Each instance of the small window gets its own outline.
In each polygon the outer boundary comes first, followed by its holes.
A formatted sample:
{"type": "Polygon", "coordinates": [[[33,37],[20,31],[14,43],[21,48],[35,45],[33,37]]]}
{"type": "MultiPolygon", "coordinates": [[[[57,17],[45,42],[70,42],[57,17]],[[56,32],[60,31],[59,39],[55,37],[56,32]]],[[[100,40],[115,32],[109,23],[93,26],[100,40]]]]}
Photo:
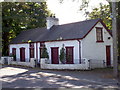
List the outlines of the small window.
{"type": "Polygon", "coordinates": [[[30,58],[34,58],[34,48],[30,48],[30,58]]]}
{"type": "Polygon", "coordinates": [[[103,35],[102,28],[98,27],[96,27],[96,36],[97,42],[103,42],[103,35]]]}
{"type": "Polygon", "coordinates": [[[43,51],[43,47],[41,47],[40,50],[40,58],[42,58],[43,51]]]}
{"type": "Polygon", "coordinates": [[[30,58],[34,58],[34,43],[30,43],[30,58]]]}

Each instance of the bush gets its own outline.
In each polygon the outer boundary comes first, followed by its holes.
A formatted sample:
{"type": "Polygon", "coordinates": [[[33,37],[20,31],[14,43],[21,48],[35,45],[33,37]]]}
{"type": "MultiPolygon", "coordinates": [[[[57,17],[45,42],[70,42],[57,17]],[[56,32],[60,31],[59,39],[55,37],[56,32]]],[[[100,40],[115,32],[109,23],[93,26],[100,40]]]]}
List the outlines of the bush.
{"type": "Polygon", "coordinates": [[[65,51],[64,46],[63,46],[60,51],[60,58],[59,56],[61,63],[65,64],[66,62],[66,55],[65,51]]]}
{"type": "Polygon", "coordinates": [[[45,44],[43,48],[42,47],[43,50],[41,58],[49,58],[48,52],[47,51],[47,47],[46,49],[45,44]]]}

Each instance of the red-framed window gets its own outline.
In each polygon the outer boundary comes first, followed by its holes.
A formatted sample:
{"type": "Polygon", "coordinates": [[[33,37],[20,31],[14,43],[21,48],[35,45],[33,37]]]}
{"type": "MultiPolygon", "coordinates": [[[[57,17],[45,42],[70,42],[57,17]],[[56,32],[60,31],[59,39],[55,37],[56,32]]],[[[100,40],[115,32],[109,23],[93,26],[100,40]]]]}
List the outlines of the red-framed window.
{"type": "Polygon", "coordinates": [[[22,47],[20,49],[20,60],[21,62],[25,62],[25,49],[26,48],[22,47]]]}
{"type": "Polygon", "coordinates": [[[74,60],[73,62],[74,55],[74,53],[73,50],[74,52],[74,47],[66,47],[66,64],[73,64],[74,60]]]}
{"type": "Polygon", "coordinates": [[[96,38],[97,42],[103,42],[103,29],[100,27],[96,27],[96,38]]]}
{"type": "Polygon", "coordinates": [[[16,61],[16,48],[12,48],[12,53],[14,61],[16,61]]]}
{"type": "Polygon", "coordinates": [[[34,43],[30,43],[30,58],[34,58],[34,43]]]}
{"type": "Polygon", "coordinates": [[[44,45],[45,47],[45,43],[44,42],[40,42],[40,49],[39,47],[40,51],[40,58],[42,58],[43,51],[44,45]]]}

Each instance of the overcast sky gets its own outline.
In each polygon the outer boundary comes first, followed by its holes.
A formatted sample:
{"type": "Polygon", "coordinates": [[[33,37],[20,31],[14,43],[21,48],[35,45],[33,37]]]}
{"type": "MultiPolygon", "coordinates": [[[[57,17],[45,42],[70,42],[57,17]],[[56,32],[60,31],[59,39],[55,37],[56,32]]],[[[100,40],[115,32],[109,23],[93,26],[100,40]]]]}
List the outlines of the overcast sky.
{"type": "MultiPolygon", "coordinates": [[[[64,0],[64,2],[62,4],[58,1],[60,0],[47,0],[48,9],[51,10],[52,13],[55,13],[56,17],[59,18],[60,25],[61,24],[74,22],[81,21],[86,19],[83,12],[79,10],[80,6],[82,3],[81,1],[83,0],[75,0],[73,3],[72,0],[64,0]]],[[[106,0],[88,0],[90,1],[88,11],[91,12],[94,7],[99,7],[100,2],[101,3],[104,4],[108,4],[106,0]]]]}

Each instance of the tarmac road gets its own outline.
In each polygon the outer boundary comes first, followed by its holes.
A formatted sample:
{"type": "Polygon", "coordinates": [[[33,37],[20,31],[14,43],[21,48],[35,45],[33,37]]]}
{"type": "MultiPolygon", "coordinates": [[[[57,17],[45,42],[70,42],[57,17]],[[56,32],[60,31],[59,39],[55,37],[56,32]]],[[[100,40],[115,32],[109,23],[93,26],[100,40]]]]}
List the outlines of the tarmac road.
{"type": "Polygon", "coordinates": [[[66,71],[50,70],[41,70],[38,68],[31,68],[19,66],[3,66],[0,70],[0,75],[2,83],[2,88],[92,88],[100,88],[98,89],[105,88],[118,88],[117,81],[116,79],[111,76],[112,72],[111,70],[101,70],[83,71],[70,71],[64,70],[66,71]]]}

